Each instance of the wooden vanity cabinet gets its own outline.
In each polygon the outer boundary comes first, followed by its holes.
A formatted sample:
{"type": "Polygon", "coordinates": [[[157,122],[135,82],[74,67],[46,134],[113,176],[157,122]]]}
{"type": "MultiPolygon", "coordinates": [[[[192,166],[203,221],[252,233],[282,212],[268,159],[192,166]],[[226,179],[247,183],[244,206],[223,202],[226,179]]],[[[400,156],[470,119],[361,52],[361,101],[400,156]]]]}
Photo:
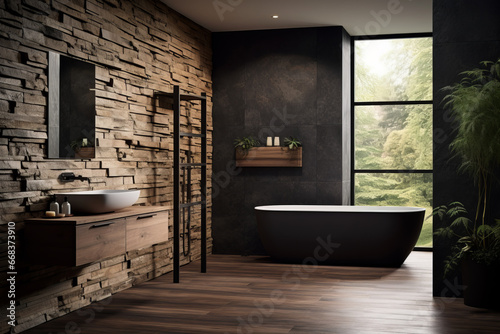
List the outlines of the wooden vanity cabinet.
{"type": "Polygon", "coordinates": [[[125,218],[115,220],[103,221],[85,224],[76,226],[75,243],[75,265],[78,266],[83,264],[97,261],[101,259],[125,253],[126,235],[125,218]]]}
{"type": "Polygon", "coordinates": [[[168,214],[165,210],[161,212],[151,212],[140,215],[128,217],[126,219],[126,251],[142,248],[168,240],[168,230],[166,222],[168,222],[168,214]]]}
{"type": "Polygon", "coordinates": [[[44,219],[45,218],[29,219],[25,221],[25,231],[26,251],[29,262],[33,263],[51,265],[78,266],[97,261],[109,257],[119,255],[131,250],[147,247],[168,240],[168,213],[165,207],[137,207],[128,208],[112,213],[88,216],[76,216],[72,217],[44,219]]]}

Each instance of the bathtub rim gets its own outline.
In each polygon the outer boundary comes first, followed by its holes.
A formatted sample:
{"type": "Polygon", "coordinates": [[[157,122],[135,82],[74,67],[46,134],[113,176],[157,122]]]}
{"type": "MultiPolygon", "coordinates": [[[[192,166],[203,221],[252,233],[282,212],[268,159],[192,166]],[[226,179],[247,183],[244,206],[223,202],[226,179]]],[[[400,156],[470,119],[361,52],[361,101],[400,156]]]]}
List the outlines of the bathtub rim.
{"type": "Polygon", "coordinates": [[[425,208],[420,207],[398,206],[366,206],[344,205],[260,205],[253,208],[258,211],[275,212],[316,212],[347,213],[412,213],[425,211],[425,208]]]}

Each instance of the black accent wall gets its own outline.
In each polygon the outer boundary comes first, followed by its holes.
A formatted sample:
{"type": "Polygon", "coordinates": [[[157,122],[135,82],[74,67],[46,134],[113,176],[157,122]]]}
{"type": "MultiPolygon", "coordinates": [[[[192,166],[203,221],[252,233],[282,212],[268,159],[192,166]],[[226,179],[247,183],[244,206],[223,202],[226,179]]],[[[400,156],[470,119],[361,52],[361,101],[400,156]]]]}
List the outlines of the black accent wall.
{"type": "Polygon", "coordinates": [[[238,254],[265,254],[257,233],[254,206],[276,204],[348,204],[350,184],[350,37],[342,27],[314,28],[213,33],[213,74],[214,90],[213,121],[214,125],[213,138],[213,253],[238,254]],[[279,136],[281,141],[288,136],[298,137],[303,142],[303,168],[235,168],[233,143],[234,139],[243,136],[255,136],[265,145],[266,136],[279,136]]]}
{"type": "MultiPolygon", "coordinates": [[[[471,0],[433,0],[434,65],[434,172],[434,205],[447,204],[451,201],[462,201],[473,213],[476,202],[476,190],[469,176],[457,173],[458,162],[450,158],[449,145],[453,137],[452,122],[443,106],[442,101],[444,94],[440,89],[460,80],[459,73],[478,66],[480,61],[489,60],[494,61],[500,57],[500,25],[498,21],[498,13],[500,9],[500,3],[496,0],[485,0],[480,2],[471,0]]],[[[443,240],[434,238],[433,284],[435,296],[452,297],[458,297],[462,296],[461,277],[459,271],[447,278],[443,278],[443,262],[450,253],[450,244],[443,240]]],[[[498,187],[492,194],[492,204],[494,207],[500,197],[498,187]]],[[[500,208],[497,204],[492,213],[492,217],[500,217],[500,208]]],[[[441,227],[441,223],[434,221],[434,229],[441,227]]]]}

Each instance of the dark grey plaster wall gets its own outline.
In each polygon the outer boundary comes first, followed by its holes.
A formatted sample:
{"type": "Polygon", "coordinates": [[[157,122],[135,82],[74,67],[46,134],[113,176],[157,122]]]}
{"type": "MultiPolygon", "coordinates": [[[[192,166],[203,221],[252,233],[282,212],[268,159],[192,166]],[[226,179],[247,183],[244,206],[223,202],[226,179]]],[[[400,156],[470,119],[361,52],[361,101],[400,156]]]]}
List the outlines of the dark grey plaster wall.
{"type": "MultiPolygon", "coordinates": [[[[434,0],[433,5],[434,65],[434,77],[433,81],[434,101],[434,206],[446,204],[452,201],[462,201],[472,212],[476,202],[476,191],[470,178],[466,175],[457,173],[458,162],[450,159],[450,153],[448,148],[453,136],[451,119],[444,108],[442,102],[444,95],[440,89],[461,79],[458,73],[478,66],[480,61],[487,60],[497,60],[500,56],[500,25],[498,21],[498,13],[500,9],[500,3],[495,0],[485,0],[480,2],[471,0],[456,1],[452,0],[434,0]]],[[[457,281],[460,285],[461,278],[458,271],[447,278],[443,278],[443,262],[449,254],[450,244],[441,239],[434,239],[433,292],[435,296],[441,296],[454,297],[461,296],[461,290],[455,286],[457,281]]],[[[492,195],[492,203],[498,202],[499,193],[497,188],[492,195]]],[[[500,207],[497,206],[491,214],[495,217],[500,217],[500,207]]],[[[435,221],[434,229],[441,227],[440,223],[435,221]]]]}
{"type": "MultiPolygon", "coordinates": [[[[213,69],[214,94],[213,119],[214,123],[213,142],[213,246],[214,253],[247,254],[264,254],[258,235],[253,208],[258,205],[277,204],[343,204],[343,184],[349,183],[350,174],[342,171],[349,159],[350,144],[343,142],[342,138],[350,138],[349,128],[342,125],[346,123],[350,124],[350,38],[342,27],[314,28],[217,33],[213,33],[213,69]],[[233,142],[236,137],[250,136],[258,137],[263,144],[267,136],[279,136],[281,140],[288,135],[300,138],[303,144],[303,168],[234,168],[234,155],[233,142]]],[[[344,194],[344,198],[350,198],[349,194],[344,194]]]]}

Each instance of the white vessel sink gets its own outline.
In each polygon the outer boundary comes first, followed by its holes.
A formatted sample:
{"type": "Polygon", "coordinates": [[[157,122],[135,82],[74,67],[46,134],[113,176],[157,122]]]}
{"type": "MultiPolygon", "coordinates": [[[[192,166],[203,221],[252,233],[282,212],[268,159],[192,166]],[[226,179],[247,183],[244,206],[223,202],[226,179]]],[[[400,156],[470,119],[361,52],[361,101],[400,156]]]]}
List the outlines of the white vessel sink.
{"type": "Polygon", "coordinates": [[[84,191],[61,193],[56,194],[57,201],[61,204],[66,196],[70,204],[72,213],[81,214],[96,214],[116,211],[133,205],[138,199],[140,194],[140,190],[95,190],[91,191],[84,191]]]}

